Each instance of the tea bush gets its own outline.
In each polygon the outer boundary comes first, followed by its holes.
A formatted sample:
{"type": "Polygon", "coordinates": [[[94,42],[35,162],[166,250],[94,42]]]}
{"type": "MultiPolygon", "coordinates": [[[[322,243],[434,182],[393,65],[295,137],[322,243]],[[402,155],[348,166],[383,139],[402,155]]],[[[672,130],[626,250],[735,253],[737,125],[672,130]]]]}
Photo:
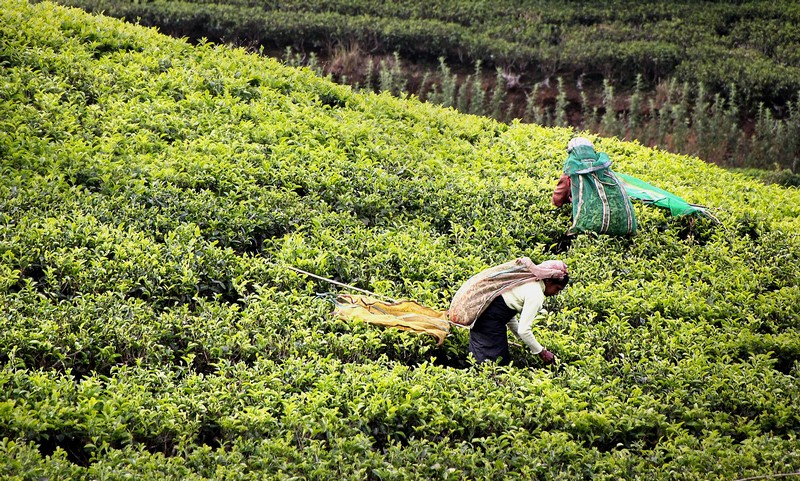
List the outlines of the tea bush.
{"type": "Polygon", "coordinates": [[[790,28],[800,20],[796,1],[687,2],[678,0],[656,4],[619,0],[602,2],[494,2],[489,6],[473,2],[430,1],[378,4],[374,2],[197,0],[177,1],[59,0],[64,4],[159,28],[162,32],[196,41],[210,41],[242,45],[285,60],[289,65],[304,65],[358,89],[390,91],[398,95],[412,94],[428,101],[504,121],[519,119],[547,126],[572,127],[601,135],[632,139],[676,153],[696,155],[717,165],[797,172],[800,124],[798,117],[798,35],[790,28]]]}
{"type": "Polygon", "coordinates": [[[653,207],[635,204],[641,232],[631,239],[589,235],[566,239],[571,210],[553,208],[549,200],[573,131],[496,121],[389,95],[363,94],[245,51],[167,38],[150,29],[45,3],[0,0],[0,313],[0,473],[4,478],[315,479],[732,479],[800,471],[800,376],[799,191],[727,172],[698,160],[607,138],[595,139],[621,170],[710,208],[718,220],[672,217],[653,207]],[[388,297],[410,298],[443,310],[460,283],[485,266],[522,256],[564,259],[575,279],[570,288],[547,302],[549,313],[536,324],[536,336],[561,359],[550,369],[520,348],[513,348],[511,367],[474,366],[466,356],[467,331],[455,329],[440,347],[429,337],[337,319],[331,315],[336,286],[288,270],[290,265],[388,297]]]}
{"type": "Polygon", "coordinates": [[[549,74],[580,71],[633,84],[636,73],[653,82],[676,75],[681,79],[702,82],[721,92],[733,83],[756,101],[777,101],[797,92],[798,44],[800,38],[791,26],[800,14],[796,4],[788,1],[702,2],[673,1],[656,4],[617,0],[600,4],[589,2],[527,2],[497,1],[489,4],[442,1],[377,3],[364,0],[343,2],[317,1],[293,1],[193,0],[175,1],[59,0],[60,3],[157,27],[174,36],[234,42],[280,50],[287,46],[302,51],[331,50],[334,45],[360,45],[364,50],[434,60],[442,56],[454,61],[515,68],[525,72],[532,65],[549,74]]]}

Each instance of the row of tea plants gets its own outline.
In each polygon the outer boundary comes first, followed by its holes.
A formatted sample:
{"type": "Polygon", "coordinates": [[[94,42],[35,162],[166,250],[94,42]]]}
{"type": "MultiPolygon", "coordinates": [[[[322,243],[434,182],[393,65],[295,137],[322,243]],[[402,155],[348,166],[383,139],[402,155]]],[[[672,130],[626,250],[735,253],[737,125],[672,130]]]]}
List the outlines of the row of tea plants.
{"type": "Polygon", "coordinates": [[[730,86],[728,95],[711,94],[703,84],[678,83],[674,80],[660,83],[654,91],[647,91],[640,74],[630,95],[620,94],[606,79],[601,92],[593,93],[579,82],[572,89],[561,76],[551,83],[538,82],[518,95],[519,85],[512,87],[500,68],[488,79],[479,62],[472,73],[465,76],[455,73],[442,57],[436,73],[425,72],[416,82],[405,74],[404,62],[396,53],[391,60],[384,59],[375,64],[369,60],[365,66],[365,78],[353,81],[348,76],[332,74],[338,64],[336,59],[323,63],[314,55],[304,55],[288,48],[281,58],[287,65],[307,67],[342,84],[350,84],[357,91],[389,92],[402,97],[413,95],[424,101],[454,108],[460,112],[486,116],[505,122],[519,121],[552,127],[571,127],[599,134],[637,141],[648,146],[658,146],[671,152],[698,156],[706,161],[730,168],[762,169],[772,183],[796,186],[800,179],[800,92],[785,103],[784,112],[779,116],[763,103],[751,114],[744,111],[734,85],[730,86]]]}
{"type": "Polygon", "coordinates": [[[718,220],[670,217],[662,210],[636,203],[640,232],[631,239],[590,236],[565,239],[571,211],[549,204],[572,131],[497,121],[390,95],[365,94],[242,50],[172,39],[147,28],[46,3],[0,0],[0,391],[0,477],[7,479],[642,479],[731,479],[800,472],[800,337],[799,333],[800,195],[795,189],[767,186],[700,161],[609,138],[595,140],[615,160],[615,167],[710,208],[718,220]],[[289,265],[381,294],[444,309],[461,282],[485,266],[520,256],[564,259],[575,278],[570,288],[550,301],[536,328],[537,337],[561,359],[552,369],[517,347],[510,367],[474,366],[466,355],[467,332],[455,329],[440,347],[432,338],[335,318],[331,315],[336,286],[297,274],[289,265]]]}
{"type": "Polygon", "coordinates": [[[719,165],[790,171],[787,182],[795,183],[800,155],[798,111],[800,36],[790,28],[800,20],[800,10],[794,2],[662,2],[658,5],[622,0],[600,5],[595,2],[494,2],[490,5],[472,2],[286,2],[230,0],[155,1],[105,0],[59,0],[63,3],[157,27],[163,32],[177,36],[258,47],[260,52],[281,52],[286,63],[319,67],[340,83],[367,89],[412,94],[432,102],[504,121],[516,119],[548,126],[569,126],[607,136],[617,136],[684,154],[695,155],[719,165]],[[708,128],[726,133],[709,137],[708,128]]]}
{"type": "Polygon", "coordinates": [[[669,78],[708,85],[715,94],[733,84],[753,102],[780,102],[800,90],[798,79],[800,36],[794,27],[800,20],[800,6],[791,0],[703,1],[642,2],[627,0],[596,2],[525,1],[455,2],[446,0],[387,2],[364,0],[334,2],[323,0],[180,0],[58,0],[62,3],[160,28],[171,35],[263,46],[269,49],[291,47],[305,52],[351,45],[386,54],[397,52],[404,57],[434,60],[443,55],[450,62],[496,66],[553,77],[576,71],[632,85],[638,72],[652,85],[669,78]]]}

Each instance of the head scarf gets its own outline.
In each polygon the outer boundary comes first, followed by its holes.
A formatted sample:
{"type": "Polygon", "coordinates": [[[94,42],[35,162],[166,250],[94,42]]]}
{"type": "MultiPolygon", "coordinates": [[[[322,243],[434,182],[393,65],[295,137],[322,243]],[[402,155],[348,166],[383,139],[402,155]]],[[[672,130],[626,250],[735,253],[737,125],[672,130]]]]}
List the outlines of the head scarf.
{"type": "Polygon", "coordinates": [[[567,152],[570,153],[573,148],[580,146],[586,146],[594,148],[593,143],[588,139],[584,137],[575,137],[568,142],[567,148],[567,152]]]}
{"type": "Polygon", "coordinates": [[[562,279],[567,273],[567,266],[562,260],[547,260],[538,265],[536,265],[530,268],[531,271],[538,270],[541,279],[555,278],[562,279]]]}

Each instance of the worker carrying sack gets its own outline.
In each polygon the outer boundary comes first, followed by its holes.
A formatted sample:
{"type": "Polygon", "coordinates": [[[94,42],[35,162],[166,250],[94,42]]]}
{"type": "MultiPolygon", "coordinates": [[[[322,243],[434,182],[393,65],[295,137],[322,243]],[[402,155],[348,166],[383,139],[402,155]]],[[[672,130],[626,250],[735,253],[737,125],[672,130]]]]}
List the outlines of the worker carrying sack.
{"type": "Polygon", "coordinates": [[[510,289],[518,285],[537,280],[552,279],[562,279],[567,273],[567,267],[564,262],[557,260],[548,260],[536,266],[527,256],[500,265],[483,270],[466,281],[458,290],[452,299],[450,307],[447,312],[449,320],[455,324],[467,327],[471,327],[495,298],[510,289]]]}
{"type": "Polygon", "coordinates": [[[611,161],[607,154],[595,151],[590,142],[589,145],[578,145],[570,146],[564,168],[564,172],[570,179],[573,223],[567,234],[592,232],[617,235],[630,235],[636,233],[637,225],[632,205],[628,194],[620,181],[611,169],[611,161]]]}

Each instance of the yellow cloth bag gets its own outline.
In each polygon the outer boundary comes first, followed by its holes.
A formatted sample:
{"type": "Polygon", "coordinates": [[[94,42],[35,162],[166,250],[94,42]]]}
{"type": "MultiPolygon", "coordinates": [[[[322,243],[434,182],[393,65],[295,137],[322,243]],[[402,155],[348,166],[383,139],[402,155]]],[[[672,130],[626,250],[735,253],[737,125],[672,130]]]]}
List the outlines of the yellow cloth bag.
{"type": "Polygon", "coordinates": [[[447,317],[447,311],[441,311],[429,308],[414,301],[407,300],[390,302],[378,300],[367,296],[357,295],[340,294],[336,300],[336,306],[333,313],[337,317],[347,320],[357,319],[371,324],[411,331],[432,336],[437,339],[437,344],[441,345],[450,331],[450,323],[447,317]]]}

